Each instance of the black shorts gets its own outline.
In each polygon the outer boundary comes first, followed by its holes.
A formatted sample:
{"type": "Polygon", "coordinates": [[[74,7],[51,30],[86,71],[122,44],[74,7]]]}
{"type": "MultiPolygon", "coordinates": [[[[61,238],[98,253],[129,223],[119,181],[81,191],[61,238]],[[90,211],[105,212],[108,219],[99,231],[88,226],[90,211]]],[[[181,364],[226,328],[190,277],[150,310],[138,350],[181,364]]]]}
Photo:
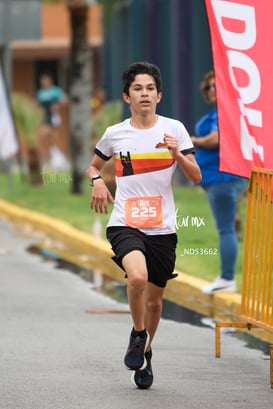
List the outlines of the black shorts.
{"type": "Polygon", "coordinates": [[[110,243],[115,254],[113,260],[124,270],[122,264],[122,260],[125,255],[134,250],[139,250],[145,255],[148,274],[148,281],[163,289],[166,285],[168,280],[177,277],[178,274],[173,273],[175,265],[176,255],[177,236],[176,233],[161,235],[147,235],[137,229],[123,226],[119,227],[108,227],[106,233],[107,238],[110,243]]]}

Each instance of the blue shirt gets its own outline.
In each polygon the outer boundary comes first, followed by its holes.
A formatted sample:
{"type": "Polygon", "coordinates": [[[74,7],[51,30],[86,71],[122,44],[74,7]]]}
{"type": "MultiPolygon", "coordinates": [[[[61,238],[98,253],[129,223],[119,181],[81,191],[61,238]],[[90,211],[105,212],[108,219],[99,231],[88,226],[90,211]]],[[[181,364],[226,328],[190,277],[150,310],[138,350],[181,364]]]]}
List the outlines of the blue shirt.
{"type": "Polygon", "coordinates": [[[52,124],[52,115],[51,108],[52,104],[57,103],[66,97],[64,91],[59,87],[54,85],[50,87],[38,90],[36,97],[38,101],[44,109],[45,115],[45,123],[52,124]]]}
{"type": "Polygon", "coordinates": [[[50,105],[59,101],[65,97],[65,93],[64,92],[60,87],[56,86],[51,86],[51,87],[38,90],[37,95],[37,100],[38,100],[40,104],[45,106],[50,105]]]}
{"type": "MultiPolygon", "coordinates": [[[[219,147],[214,148],[210,149],[203,147],[197,147],[195,157],[198,163],[202,173],[202,179],[199,185],[204,185],[213,184],[234,179],[238,179],[240,177],[230,174],[219,171],[219,147]]],[[[195,132],[197,137],[203,137],[214,131],[218,131],[218,117],[216,108],[213,108],[210,112],[202,117],[197,123],[195,127],[195,132]]]]}

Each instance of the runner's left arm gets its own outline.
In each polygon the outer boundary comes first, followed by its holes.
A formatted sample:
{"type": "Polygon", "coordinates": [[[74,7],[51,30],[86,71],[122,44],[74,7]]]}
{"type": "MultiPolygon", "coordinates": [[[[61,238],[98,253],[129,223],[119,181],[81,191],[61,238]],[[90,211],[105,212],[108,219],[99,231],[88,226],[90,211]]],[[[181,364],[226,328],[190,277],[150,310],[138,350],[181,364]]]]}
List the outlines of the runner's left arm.
{"type": "Polygon", "coordinates": [[[189,180],[196,184],[200,183],[202,177],[200,169],[197,163],[193,154],[189,153],[185,155],[180,151],[178,146],[178,142],[176,138],[168,134],[164,134],[164,141],[168,147],[169,151],[173,157],[177,162],[179,166],[189,180]]]}

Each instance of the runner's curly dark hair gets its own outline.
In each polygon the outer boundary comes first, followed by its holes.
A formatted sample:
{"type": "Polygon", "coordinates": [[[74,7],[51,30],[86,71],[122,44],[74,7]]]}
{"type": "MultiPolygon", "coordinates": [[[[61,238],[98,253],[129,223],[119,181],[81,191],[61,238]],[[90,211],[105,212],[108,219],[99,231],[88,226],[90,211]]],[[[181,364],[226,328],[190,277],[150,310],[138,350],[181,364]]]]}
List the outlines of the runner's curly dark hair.
{"type": "Polygon", "coordinates": [[[123,73],[122,77],[123,85],[123,92],[129,95],[129,89],[131,84],[134,80],[136,75],[141,74],[147,74],[154,78],[156,86],[158,92],[162,92],[162,82],[160,69],[155,65],[147,62],[135,62],[137,63],[132,63],[123,73]]]}

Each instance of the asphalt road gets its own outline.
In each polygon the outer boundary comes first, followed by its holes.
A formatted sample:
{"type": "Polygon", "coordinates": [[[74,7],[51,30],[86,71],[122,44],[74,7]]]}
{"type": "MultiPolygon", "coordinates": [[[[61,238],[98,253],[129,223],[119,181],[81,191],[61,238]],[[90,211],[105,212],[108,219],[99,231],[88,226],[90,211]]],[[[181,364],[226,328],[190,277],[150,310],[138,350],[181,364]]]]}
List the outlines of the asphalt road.
{"type": "Polygon", "coordinates": [[[270,362],[260,351],[247,348],[243,342],[225,333],[221,338],[222,358],[214,358],[214,333],[212,329],[193,326],[162,319],[153,347],[154,384],[150,390],[138,390],[130,382],[131,372],[124,368],[123,360],[131,327],[131,321],[127,306],[104,296],[93,289],[92,285],[71,272],[58,268],[53,261],[43,261],[40,256],[26,252],[26,248],[40,239],[11,226],[4,219],[0,219],[0,389],[0,409],[138,409],[142,408],[157,409],[163,408],[180,409],[273,409],[273,391],[270,387],[270,362]]]}

